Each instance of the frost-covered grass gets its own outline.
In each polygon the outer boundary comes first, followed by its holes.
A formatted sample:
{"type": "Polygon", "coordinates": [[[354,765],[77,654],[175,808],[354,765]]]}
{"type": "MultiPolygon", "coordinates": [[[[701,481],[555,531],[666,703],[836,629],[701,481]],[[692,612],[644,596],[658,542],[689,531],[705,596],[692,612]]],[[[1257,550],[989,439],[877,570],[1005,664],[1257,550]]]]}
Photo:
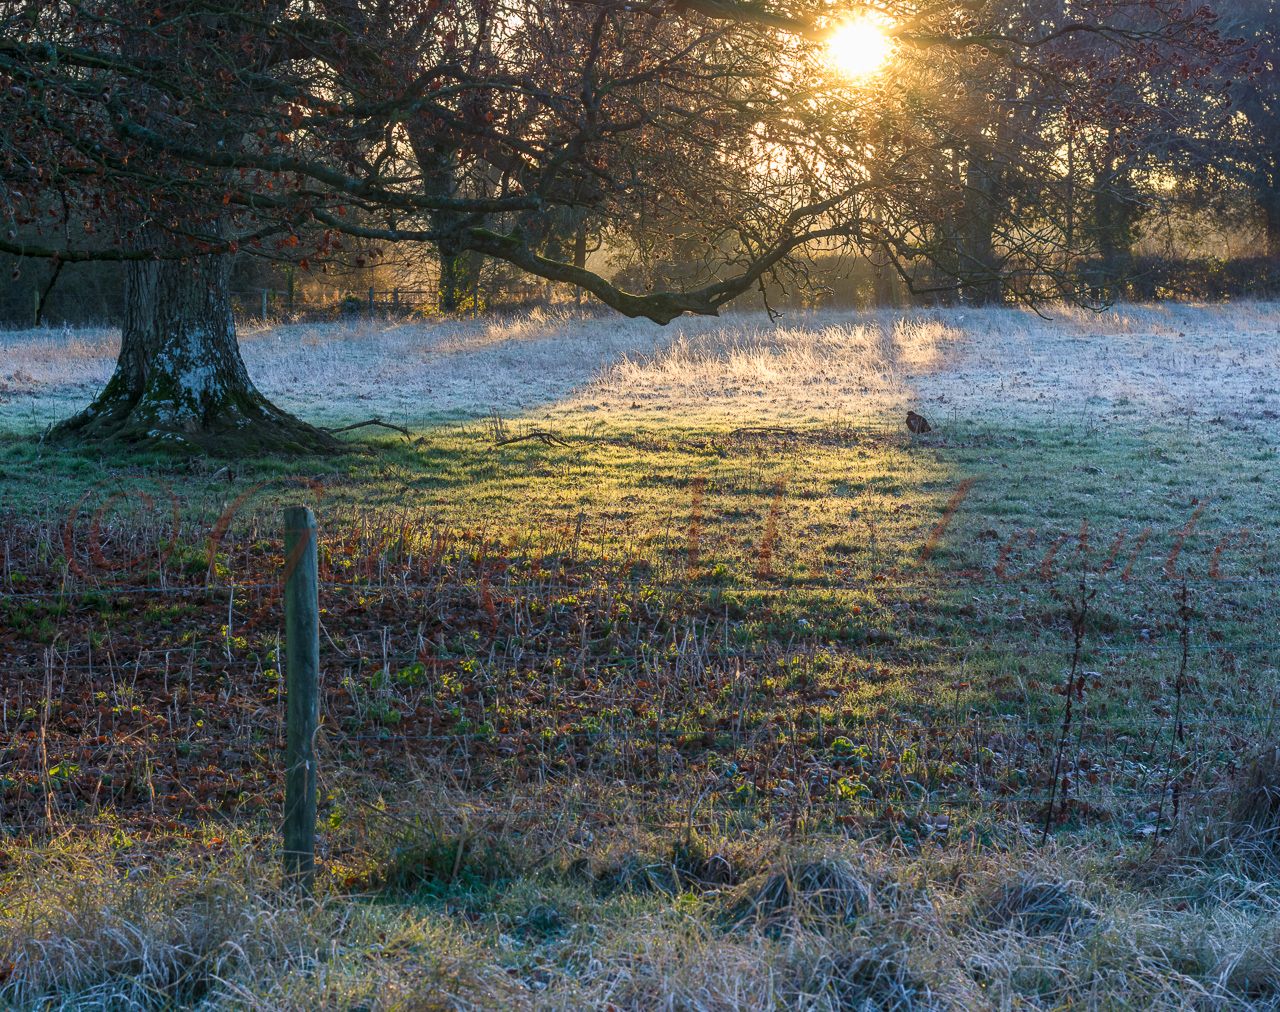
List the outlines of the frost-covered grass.
{"type": "Polygon", "coordinates": [[[679,321],[663,331],[646,322],[573,314],[401,324],[368,321],[264,329],[241,337],[250,373],[269,396],[310,421],[339,425],[376,416],[410,426],[416,441],[372,428],[348,433],[353,454],[315,461],[137,460],[87,447],[36,445],[41,423],[81,406],[110,368],[112,340],[108,333],[9,332],[0,335],[0,428],[18,437],[1,460],[0,505],[21,511],[70,501],[107,470],[155,468],[196,504],[224,493],[201,478],[229,462],[240,479],[284,473],[330,474],[326,502],[429,510],[460,524],[560,527],[578,514],[671,535],[687,522],[691,482],[706,481],[701,536],[729,577],[752,580],[772,494],[785,481],[774,564],[818,577],[855,559],[907,565],[962,480],[976,478],[932,558],[935,563],[994,566],[1010,537],[1034,529],[1038,545],[1088,525],[1093,548],[1153,528],[1135,565],[1157,571],[1195,513],[1182,558],[1197,557],[1206,570],[1221,537],[1232,535],[1218,568],[1269,565],[1265,549],[1280,522],[1274,486],[1280,415],[1280,307],[1268,302],[1230,306],[1124,306],[1101,315],[1057,308],[1049,320],[1015,309],[796,314],[776,326],[759,313],[679,321]],[[935,432],[917,441],[902,425],[908,407],[929,416],[935,432]],[[546,428],[573,444],[493,443],[546,428]],[[792,430],[763,437],[737,431],[754,425],[792,430]]]}
{"type": "Polygon", "coordinates": [[[366,842],[391,836],[403,847],[398,866],[413,868],[412,834],[375,814],[357,816],[341,838],[351,875],[328,861],[315,901],[302,901],[276,888],[275,854],[268,840],[212,828],[178,840],[68,839],[6,851],[0,896],[0,998],[8,1009],[70,1012],[187,1009],[215,1012],[298,1010],[519,1010],[555,1012],[999,1012],[1022,1009],[1260,1012],[1275,1008],[1280,986],[1280,896],[1267,866],[1231,858],[1206,863],[1170,846],[1150,856],[1104,836],[1084,846],[990,848],[958,844],[888,852],[874,842],[810,841],[769,830],[750,840],[585,826],[570,805],[547,807],[543,824],[524,835],[528,865],[513,877],[484,866],[485,847],[511,843],[510,814],[494,798],[480,805],[427,789],[413,813],[440,835],[432,845],[466,857],[439,870],[419,866],[415,889],[369,889],[370,872],[387,868],[389,847],[366,842]],[[656,881],[691,853],[737,879],[734,886],[709,889],[690,876],[683,887],[618,884],[620,870],[652,868],[656,881]]]}
{"type": "Polygon", "coordinates": [[[649,409],[691,412],[757,423],[769,419],[822,422],[835,410],[854,418],[893,417],[911,406],[935,419],[958,417],[985,424],[1028,421],[1066,423],[1102,419],[1117,405],[1139,413],[1146,422],[1187,412],[1205,419],[1225,412],[1258,421],[1263,410],[1280,408],[1274,377],[1280,362],[1280,305],[1248,302],[1237,306],[1122,306],[1099,315],[1068,307],[1048,308],[1049,320],[1020,309],[924,310],[909,312],[795,314],[776,326],[751,315],[727,318],[721,327],[685,332],[673,324],[670,342],[657,353],[619,363],[572,403],[589,405],[596,396],[617,411],[630,396],[649,409]]]}
{"type": "MultiPolygon", "coordinates": [[[[343,424],[376,415],[413,427],[488,414],[539,417],[550,410],[593,413],[626,424],[659,420],[676,411],[708,423],[820,422],[840,411],[846,419],[894,416],[910,405],[928,414],[997,423],[1002,417],[1071,423],[1101,418],[1117,403],[1151,416],[1237,414],[1256,421],[1262,411],[1280,408],[1273,379],[1280,360],[1280,308],[1270,303],[1244,303],[1234,306],[1122,306],[1101,315],[1064,307],[1053,308],[1047,320],[1021,309],[793,313],[775,325],[760,313],[731,313],[721,319],[683,318],[666,328],[609,315],[537,312],[520,318],[405,322],[384,320],[274,326],[241,332],[241,351],[254,382],[276,403],[317,424],[343,424]]],[[[111,374],[119,336],[110,330],[0,331],[0,429],[31,431],[84,406],[111,374]]]]}
{"type": "MultiPolygon", "coordinates": [[[[339,425],[378,414],[385,419],[416,426],[489,412],[493,408],[509,413],[548,402],[589,381],[603,365],[631,353],[650,351],[667,337],[657,326],[615,319],[536,314],[515,319],[407,323],[382,319],[241,329],[241,352],[254,383],[277,404],[316,424],[339,425]]],[[[48,329],[0,332],[0,428],[31,430],[85,406],[110,376],[119,346],[118,330],[72,331],[48,329]]]]}

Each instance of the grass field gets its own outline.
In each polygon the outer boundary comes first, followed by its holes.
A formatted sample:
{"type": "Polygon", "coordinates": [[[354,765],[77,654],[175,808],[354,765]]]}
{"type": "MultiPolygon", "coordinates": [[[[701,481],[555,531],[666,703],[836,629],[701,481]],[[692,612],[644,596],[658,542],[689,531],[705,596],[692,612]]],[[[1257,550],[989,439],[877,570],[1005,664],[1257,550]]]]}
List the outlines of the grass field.
{"type": "Polygon", "coordinates": [[[338,426],[377,416],[413,431],[356,430],[346,454],[301,460],[142,459],[44,443],[44,426],[82,405],[111,371],[113,333],[17,332],[0,335],[0,534],[4,539],[3,713],[0,995],[18,1007],[746,1009],[1275,1008],[1280,1002],[1280,955],[1269,783],[1280,648],[1276,601],[1277,306],[1123,307],[1106,314],[944,311],[679,321],[668,329],[585,316],[268,329],[241,338],[247,365],[266,395],[311,421],[338,426]],[[281,737],[278,508],[302,500],[315,507],[323,532],[321,868],[315,904],[276,890],[281,737]],[[916,438],[902,424],[907,408],[926,414],[934,431],[916,438]]]}

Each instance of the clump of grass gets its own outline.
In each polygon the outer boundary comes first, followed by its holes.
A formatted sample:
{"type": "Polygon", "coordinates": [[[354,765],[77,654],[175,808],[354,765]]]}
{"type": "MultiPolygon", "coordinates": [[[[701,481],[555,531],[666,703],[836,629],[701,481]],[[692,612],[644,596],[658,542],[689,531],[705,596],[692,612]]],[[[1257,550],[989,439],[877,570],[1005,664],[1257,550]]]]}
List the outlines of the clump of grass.
{"type": "Polygon", "coordinates": [[[1249,764],[1238,793],[1232,817],[1235,826],[1252,837],[1267,836],[1274,839],[1280,827],[1280,746],[1273,743],[1259,751],[1249,764]]]}
{"type": "Polygon", "coordinates": [[[397,1007],[424,1009],[511,1007],[512,981],[489,961],[477,960],[465,940],[419,918],[396,919],[331,890],[309,899],[280,887],[278,856],[252,839],[197,838],[187,848],[107,839],[76,845],[63,840],[16,856],[11,854],[0,894],[0,1006],[13,1009],[142,1010],[190,1007],[254,1009],[397,1007]]]}
{"type": "Polygon", "coordinates": [[[735,886],[744,878],[752,875],[767,859],[763,856],[776,841],[763,839],[747,844],[710,839],[696,832],[687,831],[667,843],[656,837],[633,838],[608,848],[597,862],[592,879],[597,895],[607,896],[617,892],[678,894],[685,891],[698,893],[735,886]]]}
{"type": "Polygon", "coordinates": [[[868,911],[875,901],[873,888],[863,875],[846,860],[809,860],[787,865],[748,881],[739,889],[733,909],[736,920],[774,928],[793,921],[808,923],[823,921],[849,922],[868,911]]]}
{"type": "Polygon", "coordinates": [[[1094,915],[1092,907],[1081,899],[1072,883],[1042,878],[1032,873],[1022,873],[1012,880],[996,884],[986,895],[978,897],[974,907],[978,922],[987,927],[998,929],[1011,928],[1027,934],[1070,932],[1094,915]]]}
{"type": "Polygon", "coordinates": [[[644,894],[657,892],[675,894],[678,890],[670,864],[646,855],[629,854],[605,866],[594,875],[594,888],[598,896],[608,896],[616,892],[627,892],[644,894]]]}
{"type": "Polygon", "coordinates": [[[515,878],[527,870],[532,853],[514,849],[499,835],[462,832],[457,834],[426,839],[412,838],[397,848],[382,868],[371,874],[370,884],[390,891],[413,892],[423,888],[437,889],[459,884],[470,886],[494,883],[515,878]]]}
{"type": "Polygon", "coordinates": [[[934,974],[914,961],[923,953],[896,942],[878,944],[865,935],[803,933],[775,939],[755,931],[727,936],[709,932],[698,922],[649,917],[634,925],[634,931],[614,935],[600,954],[607,987],[582,987],[576,1008],[614,1008],[618,1010],[681,1009],[690,1012],[761,1012],[783,1009],[802,1009],[826,1012],[907,1012],[962,1007],[952,1000],[935,994],[931,981],[934,974]]]}
{"type": "Polygon", "coordinates": [[[72,1002],[80,1008],[144,1008],[201,1001],[223,980],[234,979],[248,968],[288,961],[298,944],[324,934],[332,921],[323,908],[300,904],[295,897],[281,894],[262,874],[268,869],[247,845],[229,852],[215,874],[193,862],[176,862],[156,854],[149,860],[118,853],[62,846],[55,850],[29,852],[7,874],[0,911],[0,965],[3,969],[0,1001],[19,1007],[43,1003],[45,1007],[72,1002]]]}
{"type": "Polygon", "coordinates": [[[952,1003],[936,998],[926,980],[911,964],[911,951],[904,945],[892,943],[824,954],[807,965],[797,967],[795,973],[796,998],[826,998],[832,1010],[861,1010],[871,1008],[888,1012],[904,1012],[945,1007],[952,1003]]]}

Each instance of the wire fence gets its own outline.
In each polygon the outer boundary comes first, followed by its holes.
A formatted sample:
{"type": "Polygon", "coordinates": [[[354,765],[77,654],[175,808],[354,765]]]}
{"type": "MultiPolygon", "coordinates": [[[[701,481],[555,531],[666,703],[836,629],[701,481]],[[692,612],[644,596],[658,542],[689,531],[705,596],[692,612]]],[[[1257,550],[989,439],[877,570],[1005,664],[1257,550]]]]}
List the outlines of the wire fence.
{"type": "MultiPolygon", "coordinates": [[[[394,797],[397,783],[432,779],[484,798],[523,793],[578,798],[575,817],[669,823],[682,817],[742,829],[781,819],[819,833],[892,825],[921,837],[992,817],[1056,825],[1109,820],[1140,836],[1168,830],[1191,812],[1232,804],[1249,759],[1274,737],[1280,643],[1269,541],[1179,526],[1127,540],[1139,565],[1106,567],[1111,538],[1043,537],[1035,551],[954,531],[917,532],[896,549],[882,529],[877,553],[850,570],[803,569],[783,548],[804,538],[781,520],[769,563],[718,574],[717,544],[703,519],[676,533],[628,540],[609,513],[550,523],[541,538],[520,540],[473,530],[465,519],[330,515],[320,542],[321,813],[370,788],[394,797]],[[937,533],[965,544],[952,569],[924,570],[919,540],[937,533]]],[[[96,514],[81,508],[27,530],[5,530],[0,780],[6,824],[36,829],[62,823],[194,826],[205,820],[279,817],[285,730],[278,523],[271,509],[183,536],[162,524],[75,523],[96,514]]]]}
{"type": "MultiPolygon", "coordinates": [[[[346,734],[325,728],[319,739],[321,777],[331,783],[371,777],[360,756],[375,751],[379,770],[403,761],[483,797],[543,788],[557,795],[581,785],[614,799],[595,805],[599,813],[640,813],[642,820],[660,821],[696,800],[701,825],[757,825],[772,818],[801,818],[821,832],[848,824],[945,812],[1062,821],[1114,820],[1143,835],[1155,831],[1158,813],[1150,807],[1165,801],[1169,821],[1191,807],[1226,803],[1240,796],[1231,756],[1194,754],[1207,733],[1228,724],[1236,750],[1272,740],[1274,716],[1081,722],[1068,762],[1049,777],[1043,735],[1061,727],[987,719],[955,724],[866,723],[819,732],[777,729],[717,733],[709,744],[702,733],[546,731],[529,734],[346,734]],[[714,769],[687,776],[693,740],[700,755],[715,757],[714,769]],[[1185,743],[1166,754],[1174,740],[1185,743]]],[[[279,766],[281,751],[250,744],[245,751],[206,737],[180,742],[107,742],[49,748],[14,737],[0,765],[8,794],[32,796],[6,814],[11,826],[48,824],[54,810],[76,824],[110,810],[116,822],[160,821],[193,825],[222,818],[281,815],[280,790],[245,788],[236,766],[279,766]],[[196,772],[188,787],[173,779],[173,764],[189,757],[231,774],[229,786],[211,785],[196,772]]]]}

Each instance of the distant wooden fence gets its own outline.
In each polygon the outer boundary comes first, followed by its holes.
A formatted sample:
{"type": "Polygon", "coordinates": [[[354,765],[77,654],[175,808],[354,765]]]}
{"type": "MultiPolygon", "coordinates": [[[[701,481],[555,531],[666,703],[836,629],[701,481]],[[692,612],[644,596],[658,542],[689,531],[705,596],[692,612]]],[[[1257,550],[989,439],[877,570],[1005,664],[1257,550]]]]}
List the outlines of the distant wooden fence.
{"type": "MultiPolygon", "coordinates": [[[[407,288],[382,289],[368,288],[355,290],[327,289],[320,292],[265,288],[232,291],[231,296],[233,313],[240,319],[278,320],[297,317],[307,319],[370,316],[397,316],[438,311],[438,292],[433,289],[407,288]]],[[[42,320],[48,326],[120,325],[125,315],[123,288],[80,293],[57,291],[43,310],[42,320]]],[[[0,327],[31,327],[40,319],[40,288],[15,288],[0,292],[0,327]]],[[[499,292],[483,288],[478,292],[481,312],[495,303],[507,304],[547,300],[547,286],[540,282],[505,283],[499,292]]],[[[554,289],[551,298],[557,300],[573,300],[573,290],[554,289]]]]}
{"type": "MultiPolygon", "coordinates": [[[[268,320],[283,317],[399,316],[420,312],[434,312],[437,308],[438,292],[432,289],[398,288],[379,290],[371,287],[363,290],[326,290],[319,294],[270,289],[232,293],[234,309],[240,316],[268,320]]],[[[505,300],[518,301],[535,299],[546,290],[542,282],[519,282],[504,286],[502,295],[505,300]]]]}
{"type": "Polygon", "coordinates": [[[270,289],[233,293],[233,305],[239,315],[256,317],[264,320],[285,316],[348,315],[352,316],[385,314],[396,315],[434,308],[436,295],[434,291],[423,289],[394,288],[389,290],[377,290],[372,287],[361,291],[332,290],[317,294],[270,289]]]}

